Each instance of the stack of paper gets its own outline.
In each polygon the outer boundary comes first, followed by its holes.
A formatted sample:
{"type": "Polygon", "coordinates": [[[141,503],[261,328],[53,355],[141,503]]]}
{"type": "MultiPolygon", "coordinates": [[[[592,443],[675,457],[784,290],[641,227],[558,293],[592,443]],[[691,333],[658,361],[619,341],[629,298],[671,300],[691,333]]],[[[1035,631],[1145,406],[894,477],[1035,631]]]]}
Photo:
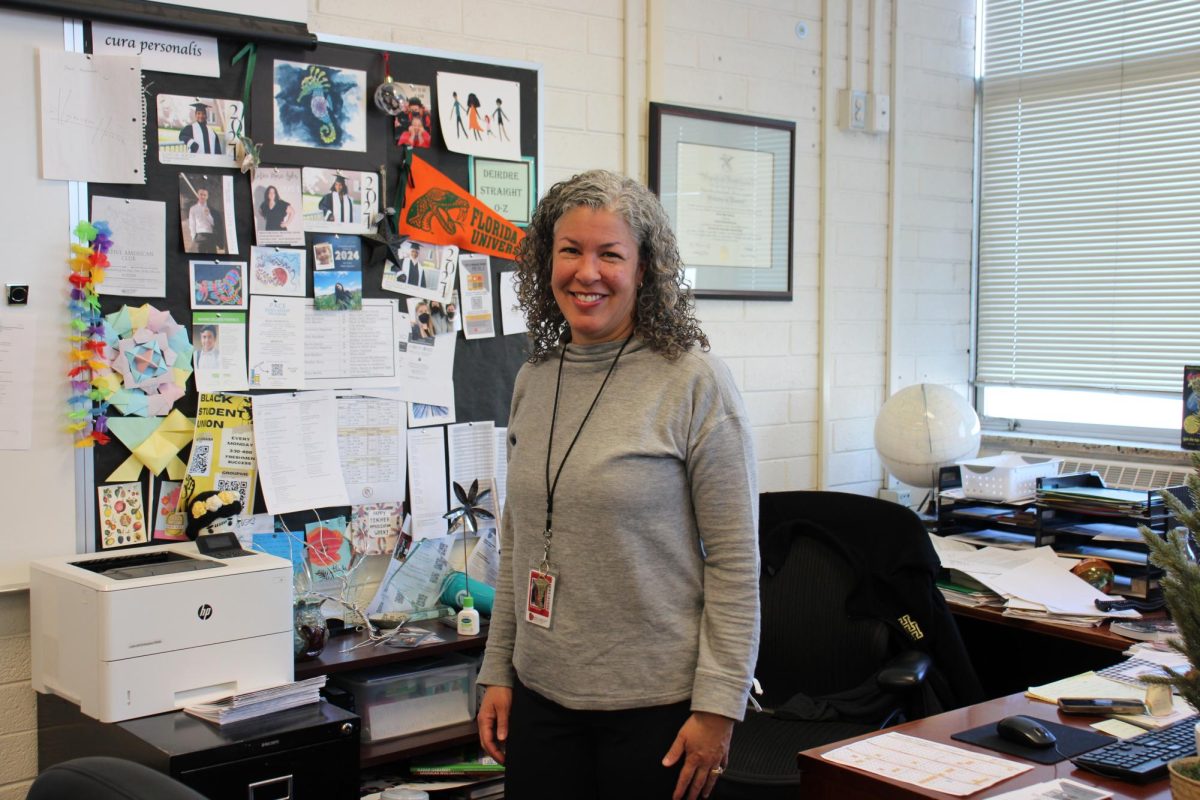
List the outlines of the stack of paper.
{"type": "Polygon", "coordinates": [[[948,535],[944,538],[979,545],[983,545],[1007,549],[1027,549],[1034,546],[1035,538],[1033,534],[1016,531],[1003,530],[992,528],[981,528],[948,535]]]}
{"type": "Polygon", "coordinates": [[[1107,618],[1141,618],[1135,610],[1100,612],[1094,602],[1110,598],[1069,571],[1072,561],[1060,557],[1049,547],[1015,550],[993,547],[963,549],[963,542],[952,547],[944,544],[936,545],[943,566],[950,570],[965,574],[1004,599],[1005,615],[1061,624],[1090,627],[1099,624],[1107,618]]]}
{"type": "MultiPolygon", "coordinates": [[[[1025,693],[1028,698],[1054,704],[1062,697],[1105,697],[1120,698],[1129,697],[1141,699],[1144,694],[1144,688],[1136,688],[1123,681],[1114,680],[1094,672],[1087,672],[1043,685],[1031,687],[1025,693]]],[[[1180,696],[1173,696],[1174,707],[1171,714],[1158,717],[1147,715],[1115,715],[1116,719],[1147,729],[1158,729],[1196,713],[1180,696]]]]}
{"type": "Polygon", "coordinates": [[[1080,486],[1051,489],[1038,489],[1037,502],[1042,506],[1092,514],[1096,513],[1118,515],[1145,515],[1150,508],[1161,506],[1163,501],[1157,494],[1143,491],[1099,487],[1080,486]]]}
{"type": "Polygon", "coordinates": [[[955,569],[948,569],[949,580],[938,581],[937,585],[947,602],[957,605],[970,607],[991,606],[1004,606],[1004,598],[967,574],[955,569]]]}
{"type": "Polygon", "coordinates": [[[309,679],[228,697],[217,701],[184,707],[185,713],[221,725],[232,723],[261,716],[270,713],[317,702],[320,698],[319,691],[325,684],[326,676],[320,675],[309,679]]]}

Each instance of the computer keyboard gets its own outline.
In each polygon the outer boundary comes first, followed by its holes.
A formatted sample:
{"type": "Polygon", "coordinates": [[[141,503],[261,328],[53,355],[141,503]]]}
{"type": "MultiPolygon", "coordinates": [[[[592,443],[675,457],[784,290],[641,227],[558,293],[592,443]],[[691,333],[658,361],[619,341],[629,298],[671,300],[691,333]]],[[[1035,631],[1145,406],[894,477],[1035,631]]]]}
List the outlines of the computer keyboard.
{"type": "Polygon", "coordinates": [[[1200,715],[1194,715],[1160,729],[1150,731],[1130,738],[1105,745],[1071,759],[1075,765],[1093,772],[1131,782],[1143,783],[1166,777],[1168,761],[1179,757],[1196,755],[1195,727],[1200,715]]]}

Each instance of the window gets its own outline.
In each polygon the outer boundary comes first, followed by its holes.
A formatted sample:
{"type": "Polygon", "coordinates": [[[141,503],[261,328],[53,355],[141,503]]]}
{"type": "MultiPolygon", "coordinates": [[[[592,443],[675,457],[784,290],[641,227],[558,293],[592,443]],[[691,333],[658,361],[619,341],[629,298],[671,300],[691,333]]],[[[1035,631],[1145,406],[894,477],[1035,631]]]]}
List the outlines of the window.
{"type": "Polygon", "coordinates": [[[1184,365],[1200,363],[1200,3],[1193,0],[982,0],[977,347],[976,375],[981,414],[991,422],[1014,421],[1028,431],[1104,433],[1117,438],[1177,440],[1184,365]]]}

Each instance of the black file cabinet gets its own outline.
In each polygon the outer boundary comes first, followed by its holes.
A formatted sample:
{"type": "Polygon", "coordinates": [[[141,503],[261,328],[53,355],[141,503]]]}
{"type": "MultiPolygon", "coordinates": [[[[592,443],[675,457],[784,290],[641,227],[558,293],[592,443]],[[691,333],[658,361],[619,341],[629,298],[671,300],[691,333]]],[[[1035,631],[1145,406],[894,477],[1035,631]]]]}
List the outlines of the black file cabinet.
{"type": "Polygon", "coordinates": [[[358,716],[324,702],[220,727],[176,711],[117,723],[102,723],[81,713],[76,705],[55,696],[37,695],[39,770],[63,761],[84,756],[115,756],[139,762],[165,773],[214,800],[358,800],[360,728],[358,716]]]}

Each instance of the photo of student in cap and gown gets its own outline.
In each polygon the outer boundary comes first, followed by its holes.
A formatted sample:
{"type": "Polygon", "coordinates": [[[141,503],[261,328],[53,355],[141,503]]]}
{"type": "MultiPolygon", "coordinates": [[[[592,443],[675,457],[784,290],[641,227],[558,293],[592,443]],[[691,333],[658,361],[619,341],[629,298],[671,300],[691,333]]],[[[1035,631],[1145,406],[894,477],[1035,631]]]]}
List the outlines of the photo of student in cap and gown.
{"type": "Polygon", "coordinates": [[[422,266],[420,260],[420,243],[411,241],[402,247],[405,253],[396,269],[401,281],[409,284],[426,288],[423,278],[422,266]]]}
{"type": "Polygon", "coordinates": [[[208,113],[209,105],[202,102],[191,103],[193,110],[193,122],[179,131],[178,137],[187,147],[188,152],[195,154],[222,154],[222,144],[217,134],[210,126],[208,120],[208,113]]]}
{"type": "Polygon", "coordinates": [[[352,223],[356,221],[354,204],[349,192],[346,178],[339,173],[334,175],[332,184],[328,193],[323,196],[318,206],[325,221],[336,223],[352,223]]]}

